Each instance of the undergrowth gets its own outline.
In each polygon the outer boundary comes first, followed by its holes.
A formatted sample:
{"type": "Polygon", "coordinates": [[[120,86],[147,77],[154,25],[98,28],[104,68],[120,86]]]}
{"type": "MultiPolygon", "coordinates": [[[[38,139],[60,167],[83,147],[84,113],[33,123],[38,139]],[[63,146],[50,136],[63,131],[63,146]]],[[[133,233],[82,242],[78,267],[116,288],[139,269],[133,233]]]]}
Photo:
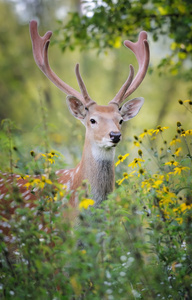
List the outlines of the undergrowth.
{"type": "MultiPolygon", "coordinates": [[[[38,178],[29,180],[28,188],[32,194],[35,188],[39,188],[41,192],[33,208],[27,206],[25,197],[15,187],[16,181],[5,198],[17,207],[10,221],[2,214],[1,219],[1,226],[9,229],[9,238],[0,233],[0,299],[93,299],[126,299],[192,299],[192,293],[192,178],[192,129],[183,127],[181,123],[177,121],[175,134],[171,140],[165,140],[164,134],[171,129],[159,125],[156,129],[145,129],[139,136],[135,136],[133,142],[137,155],[132,159],[128,153],[119,156],[116,165],[117,171],[124,172],[117,181],[115,190],[101,206],[96,209],[90,199],[83,198],[83,194],[79,191],[80,203],[80,217],[73,222],[70,218],[72,211],[68,204],[70,195],[66,193],[62,186],[57,183],[54,173],[54,165],[61,160],[58,153],[54,151],[37,154],[32,150],[28,170],[36,169],[34,173],[40,175],[38,178]]],[[[10,149],[10,170],[13,170],[14,163],[10,149]]],[[[9,129],[9,149],[12,148],[9,129]]],[[[191,105],[186,108],[191,111],[191,105]]]]}

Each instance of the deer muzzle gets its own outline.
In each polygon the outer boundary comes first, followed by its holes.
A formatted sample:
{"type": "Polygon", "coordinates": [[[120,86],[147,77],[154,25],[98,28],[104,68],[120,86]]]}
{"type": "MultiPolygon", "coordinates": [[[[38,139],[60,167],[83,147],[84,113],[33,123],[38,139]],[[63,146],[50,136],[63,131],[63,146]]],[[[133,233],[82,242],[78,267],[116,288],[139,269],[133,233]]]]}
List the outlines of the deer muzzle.
{"type": "Polygon", "coordinates": [[[121,137],[121,133],[119,132],[115,132],[111,131],[109,135],[112,142],[116,144],[120,141],[121,137]]]}

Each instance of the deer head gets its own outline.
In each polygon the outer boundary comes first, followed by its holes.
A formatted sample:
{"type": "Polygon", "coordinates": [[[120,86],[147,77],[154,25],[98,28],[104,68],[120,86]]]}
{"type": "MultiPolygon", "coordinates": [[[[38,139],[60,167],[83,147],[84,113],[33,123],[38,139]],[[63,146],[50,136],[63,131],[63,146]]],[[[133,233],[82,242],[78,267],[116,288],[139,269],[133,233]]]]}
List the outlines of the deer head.
{"type": "Polygon", "coordinates": [[[138,41],[136,43],[126,40],[123,45],[132,50],[136,57],[139,65],[139,69],[134,79],[134,69],[132,65],[130,65],[130,72],[129,76],[115,97],[111,100],[107,106],[103,106],[97,105],[95,101],[92,100],[88,93],[79,71],[79,64],[76,65],[75,71],[81,93],[75,90],[60,79],[51,69],[48,60],[48,48],[52,32],[48,31],[42,38],[38,33],[37,26],[37,22],[33,20],[30,23],[30,30],[33,48],[33,53],[36,63],[43,73],[58,87],[65,93],[67,94],[67,104],[72,115],[81,121],[85,125],[87,132],[87,137],[94,142],[102,147],[106,148],[115,147],[121,138],[120,128],[123,121],[127,121],[137,115],[144,102],[144,98],[135,98],[125,103],[120,107],[122,103],[127,97],[133,93],[140,84],[145,76],[149,62],[149,46],[147,40],[147,33],[143,31],[140,33],[138,41]]]}

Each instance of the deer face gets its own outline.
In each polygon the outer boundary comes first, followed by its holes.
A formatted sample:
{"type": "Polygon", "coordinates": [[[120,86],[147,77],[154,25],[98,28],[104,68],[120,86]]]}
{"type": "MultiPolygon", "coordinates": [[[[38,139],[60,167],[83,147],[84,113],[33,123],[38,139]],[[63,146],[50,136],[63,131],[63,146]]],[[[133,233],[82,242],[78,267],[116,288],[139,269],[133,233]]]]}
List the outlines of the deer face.
{"type": "Polygon", "coordinates": [[[92,145],[96,145],[102,148],[110,149],[115,147],[120,142],[121,138],[121,126],[123,122],[128,120],[134,117],[139,111],[143,103],[143,98],[136,98],[127,102],[119,109],[117,105],[112,103],[105,106],[98,105],[95,103],[87,107],[78,99],[73,96],[67,96],[67,102],[70,112],[85,125],[86,129],[86,136],[92,145]]]}
{"type": "Polygon", "coordinates": [[[120,113],[119,112],[117,105],[100,106],[96,104],[91,106],[90,107],[87,112],[87,114],[85,118],[85,123],[87,134],[88,137],[91,142],[96,144],[100,147],[104,148],[108,148],[115,147],[121,139],[121,131],[120,133],[121,127],[122,121],[123,121],[120,113]]]}

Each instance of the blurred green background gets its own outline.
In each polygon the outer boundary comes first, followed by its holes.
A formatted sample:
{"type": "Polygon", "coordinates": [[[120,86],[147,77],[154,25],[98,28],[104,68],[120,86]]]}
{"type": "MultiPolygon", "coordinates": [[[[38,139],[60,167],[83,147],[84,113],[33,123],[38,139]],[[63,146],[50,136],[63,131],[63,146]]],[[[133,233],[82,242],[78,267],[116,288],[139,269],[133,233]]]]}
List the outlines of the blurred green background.
{"type": "MultiPolygon", "coordinates": [[[[49,62],[53,69],[66,83],[79,90],[74,71],[76,62],[80,62],[80,70],[91,98],[101,104],[107,104],[115,95],[128,76],[130,62],[137,71],[137,63],[133,54],[121,44],[98,52],[98,49],[85,49],[81,52],[79,47],[69,47],[62,52],[63,44],[58,40],[62,33],[61,26],[65,26],[70,19],[70,12],[78,12],[83,13],[83,7],[81,2],[76,0],[9,0],[5,1],[1,0],[0,7],[0,121],[8,118],[14,122],[15,126],[13,132],[13,147],[26,157],[30,156],[30,150],[41,151],[45,144],[45,140],[43,136],[45,119],[47,124],[46,133],[48,140],[49,150],[54,149],[60,151],[65,157],[67,164],[71,166],[78,162],[81,156],[85,130],[80,122],[70,115],[65,100],[66,96],[45,77],[35,64],[32,53],[29,31],[29,20],[34,19],[38,20],[38,28],[41,35],[49,30],[53,31],[49,52],[49,62]]],[[[151,53],[150,68],[143,82],[137,90],[128,99],[140,96],[145,97],[145,104],[137,117],[123,125],[123,140],[117,151],[117,155],[132,151],[129,144],[134,135],[141,133],[146,128],[155,128],[157,125],[175,127],[177,120],[189,127],[191,115],[183,107],[178,104],[179,99],[185,100],[191,98],[191,81],[186,79],[180,72],[169,72],[164,68],[158,69],[162,59],[170,53],[171,46],[173,49],[173,41],[164,33],[156,42],[153,34],[149,32],[149,41],[151,53]]],[[[7,166],[3,155],[6,155],[7,143],[4,133],[1,133],[0,141],[1,145],[1,169],[7,166]]],[[[183,69],[191,68],[191,60],[187,60],[183,69]]],[[[131,38],[127,32],[127,39],[131,38]]],[[[107,1],[112,3],[117,1],[107,1]]],[[[163,11],[159,10],[163,16],[163,11]]]]}

